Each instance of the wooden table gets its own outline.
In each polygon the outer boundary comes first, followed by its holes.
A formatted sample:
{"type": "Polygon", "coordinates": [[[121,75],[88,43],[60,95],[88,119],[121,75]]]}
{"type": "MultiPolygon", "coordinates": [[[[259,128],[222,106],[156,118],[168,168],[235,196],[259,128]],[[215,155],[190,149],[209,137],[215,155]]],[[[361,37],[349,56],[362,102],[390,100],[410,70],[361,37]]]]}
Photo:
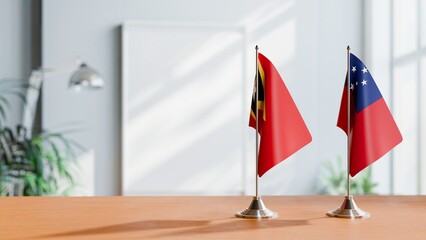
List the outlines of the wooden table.
{"type": "Polygon", "coordinates": [[[393,239],[426,239],[426,196],[356,196],[355,200],[361,208],[371,213],[371,218],[352,220],[326,217],[325,212],[339,206],[343,199],[343,196],[294,196],[280,197],[263,197],[265,204],[271,209],[280,213],[277,219],[259,221],[235,218],[234,213],[247,207],[252,197],[28,197],[0,198],[0,239],[162,239],[328,239],[353,239],[357,240],[374,239],[382,240],[393,239]]]}

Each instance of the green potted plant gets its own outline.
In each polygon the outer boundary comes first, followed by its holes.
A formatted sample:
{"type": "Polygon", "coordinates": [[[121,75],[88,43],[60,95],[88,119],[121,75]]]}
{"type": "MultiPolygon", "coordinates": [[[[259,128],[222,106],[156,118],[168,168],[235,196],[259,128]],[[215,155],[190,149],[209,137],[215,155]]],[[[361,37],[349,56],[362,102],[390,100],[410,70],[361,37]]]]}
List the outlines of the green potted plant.
{"type": "Polygon", "coordinates": [[[14,130],[4,125],[7,115],[7,110],[10,110],[10,103],[8,97],[13,96],[17,97],[25,103],[26,100],[24,92],[31,85],[14,80],[2,80],[0,83],[0,195],[7,196],[16,196],[66,195],[71,191],[75,184],[75,169],[77,166],[74,148],[81,148],[80,145],[65,136],[69,131],[60,131],[56,132],[46,131],[36,131],[30,138],[26,131],[33,131],[20,125],[14,130]]]}
{"type": "MultiPolygon", "coordinates": [[[[347,190],[347,170],[344,165],[342,159],[338,155],[336,161],[327,161],[324,165],[325,173],[320,176],[321,188],[319,193],[322,194],[341,195],[345,195],[347,190]]],[[[375,190],[378,184],[372,180],[372,168],[368,167],[358,174],[353,178],[351,178],[350,185],[351,193],[355,195],[360,195],[377,194],[375,190]]]]}

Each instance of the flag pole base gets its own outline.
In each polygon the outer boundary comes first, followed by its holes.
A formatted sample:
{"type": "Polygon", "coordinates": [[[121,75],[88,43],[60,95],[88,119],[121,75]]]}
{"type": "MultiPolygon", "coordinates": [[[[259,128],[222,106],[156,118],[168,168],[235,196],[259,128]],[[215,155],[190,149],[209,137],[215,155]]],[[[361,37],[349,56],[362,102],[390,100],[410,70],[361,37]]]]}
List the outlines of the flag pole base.
{"type": "Polygon", "coordinates": [[[354,219],[357,218],[366,218],[370,217],[370,213],[367,212],[360,209],[356,204],[354,200],[352,195],[348,195],[350,196],[345,196],[345,198],[341,206],[338,208],[334,210],[327,212],[327,215],[331,217],[346,218],[354,219]]]}
{"type": "Polygon", "coordinates": [[[236,217],[243,218],[259,219],[268,218],[275,218],[279,215],[277,213],[272,211],[267,208],[263,202],[260,197],[254,197],[249,207],[246,209],[237,213],[236,212],[236,217]]]}

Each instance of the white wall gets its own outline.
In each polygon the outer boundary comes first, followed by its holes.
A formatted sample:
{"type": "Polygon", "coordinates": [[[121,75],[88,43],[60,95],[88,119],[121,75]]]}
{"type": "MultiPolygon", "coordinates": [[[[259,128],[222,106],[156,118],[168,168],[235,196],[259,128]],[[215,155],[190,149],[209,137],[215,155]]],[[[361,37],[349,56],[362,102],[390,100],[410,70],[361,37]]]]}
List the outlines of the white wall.
{"type": "MultiPolygon", "coordinates": [[[[247,27],[249,37],[247,53],[250,60],[254,58],[254,45],[259,44],[263,53],[270,58],[281,73],[313,136],[313,142],[292,157],[273,169],[261,179],[261,194],[313,194],[317,185],[321,162],[328,159],[334,159],[336,155],[344,156],[345,148],[345,134],[335,127],[346,66],[346,46],[350,44],[354,52],[362,57],[362,1],[341,1],[337,0],[265,1],[256,0],[246,1],[205,1],[187,0],[179,1],[163,0],[157,1],[119,0],[75,0],[71,1],[45,0],[43,4],[43,61],[45,66],[58,66],[71,65],[76,56],[80,56],[99,71],[106,78],[106,87],[101,91],[76,94],[67,90],[67,77],[63,76],[45,81],[43,91],[43,126],[49,127],[75,120],[83,123],[90,128],[73,136],[77,141],[86,146],[94,158],[94,183],[96,195],[114,195],[120,193],[120,104],[121,58],[120,25],[126,20],[175,21],[194,21],[239,24],[247,27]]],[[[250,76],[247,80],[250,86],[253,80],[250,76]]]]}
{"type": "MultiPolygon", "coordinates": [[[[8,78],[17,79],[28,79],[31,69],[31,9],[30,0],[0,0],[0,79],[8,78]]],[[[16,99],[10,98],[12,105],[8,115],[7,125],[14,128],[16,123],[20,123],[22,111],[22,102],[16,99]]]]}
{"type": "Polygon", "coordinates": [[[426,26],[426,18],[422,18],[424,10],[419,6],[426,7],[425,1],[393,1],[380,0],[367,2],[365,6],[366,12],[366,20],[369,24],[366,29],[366,42],[365,46],[368,59],[370,63],[370,68],[374,70],[374,76],[383,96],[391,110],[403,137],[403,141],[393,149],[391,153],[384,156],[373,168],[375,181],[379,183],[378,192],[382,194],[410,195],[426,193],[426,166],[423,162],[426,143],[426,134],[424,125],[426,112],[424,107],[426,103],[422,93],[426,91],[425,79],[426,65],[422,65],[422,58],[426,59],[425,44],[421,45],[425,38],[420,35],[426,31],[425,27],[421,30],[420,26],[426,26]]]}

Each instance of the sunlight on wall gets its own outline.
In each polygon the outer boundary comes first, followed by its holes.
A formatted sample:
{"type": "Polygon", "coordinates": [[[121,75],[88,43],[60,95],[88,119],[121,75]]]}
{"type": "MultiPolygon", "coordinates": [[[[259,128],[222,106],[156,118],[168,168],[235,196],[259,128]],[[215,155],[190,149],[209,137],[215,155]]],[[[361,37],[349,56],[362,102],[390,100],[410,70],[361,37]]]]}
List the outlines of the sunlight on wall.
{"type": "MultiPolygon", "coordinates": [[[[195,71],[203,65],[209,62],[211,59],[213,57],[228,50],[230,46],[242,43],[242,37],[241,33],[236,33],[234,29],[231,28],[229,32],[217,33],[209,37],[202,43],[194,49],[189,50],[186,57],[180,60],[173,69],[171,74],[174,79],[178,79],[186,76],[190,74],[195,71]]],[[[218,28],[222,31],[222,27],[218,26],[218,28]]],[[[244,30],[241,28],[241,32],[244,30]]]]}
{"type": "Polygon", "coordinates": [[[283,13],[287,12],[293,8],[295,3],[291,0],[287,1],[272,1],[264,2],[258,6],[257,10],[250,13],[238,23],[242,25],[247,26],[248,31],[253,31],[261,28],[268,25],[272,21],[278,18],[283,17],[283,13]]]}

